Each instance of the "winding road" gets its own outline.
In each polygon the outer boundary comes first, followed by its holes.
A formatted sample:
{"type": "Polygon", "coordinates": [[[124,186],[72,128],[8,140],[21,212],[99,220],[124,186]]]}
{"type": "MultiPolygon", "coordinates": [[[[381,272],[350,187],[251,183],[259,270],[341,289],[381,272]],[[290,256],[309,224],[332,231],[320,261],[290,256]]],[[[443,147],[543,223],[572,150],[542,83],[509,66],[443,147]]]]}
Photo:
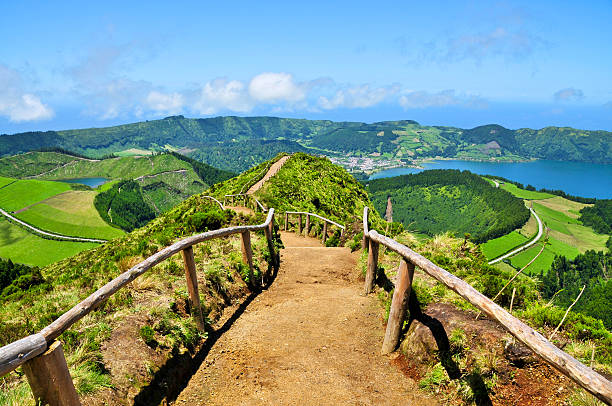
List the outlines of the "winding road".
{"type": "Polygon", "coordinates": [[[530,247],[536,243],[540,239],[543,234],[543,225],[541,220],[533,209],[529,207],[529,209],[532,214],[536,219],[538,224],[538,232],[535,238],[527,243],[499,257],[495,259],[488,262],[489,265],[491,265],[501,261],[504,259],[514,255],[517,253],[522,251],[530,247]]]}
{"type": "Polygon", "coordinates": [[[59,234],[51,233],[41,230],[35,227],[16,218],[4,210],[0,208],[0,214],[4,215],[7,218],[35,232],[35,233],[55,238],[70,241],[81,242],[104,243],[108,240],[99,239],[95,239],[76,237],[67,236],[59,234]]]}

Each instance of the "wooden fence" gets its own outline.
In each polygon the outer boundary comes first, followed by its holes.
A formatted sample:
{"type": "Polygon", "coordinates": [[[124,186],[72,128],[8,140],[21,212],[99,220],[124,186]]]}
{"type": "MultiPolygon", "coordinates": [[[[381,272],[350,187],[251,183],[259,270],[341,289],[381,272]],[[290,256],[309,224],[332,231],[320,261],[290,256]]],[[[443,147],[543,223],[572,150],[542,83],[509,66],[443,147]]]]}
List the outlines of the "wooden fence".
{"type": "Polygon", "coordinates": [[[289,215],[298,215],[298,233],[301,234],[303,230],[305,230],[305,234],[309,236],[311,225],[311,218],[316,218],[322,221],[323,223],[322,240],[324,245],[326,241],[328,236],[328,224],[333,225],[339,228],[342,236],[344,233],[345,227],[340,224],[316,214],[307,212],[287,211],[285,213],[284,230],[287,231],[289,223],[289,215]],[[303,227],[302,221],[305,215],[305,227],[303,227]]]}
{"type": "Polygon", "coordinates": [[[398,277],[393,296],[382,349],[383,354],[394,351],[398,344],[405,315],[415,267],[416,266],[458,294],[492,319],[496,321],[518,340],[527,346],[537,355],[601,400],[612,405],[612,383],[602,376],[558,348],[533,329],[512,315],[467,283],[405,246],[373,230],[369,230],[368,208],[365,207],[363,217],[364,236],[363,247],[368,249],[368,264],[365,281],[365,294],[372,292],[377,270],[379,246],[381,244],[400,255],[398,277]]]}
{"type": "Polygon", "coordinates": [[[0,348],[0,377],[22,365],[35,398],[43,404],[58,405],[80,405],[79,400],[66,363],[61,344],[57,339],[61,334],[123,287],[154,266],[180,252],[183,256],[187,287],[191,303],[192,314],[199,329],[204,330],[204,321],[201,309],[193,250],[193,245],[207,240],[240,234],[243,260],[249,267],[250,281],[253,281],[253,258],[250,235],[251,231],[264,230],[272,260],[277,267],[273,241],[274,209],[269,209],[265,223],[256,225],[229,227],[203,233],[186,238],[171,245],[144,260],[106,284],[57,319],[38,333],[24,338],[0,348]]]}
{"type": "Polygon", "coordinates": [[[265,213],[269,210],[264,207],[262,203],[253,195],[242,193],[238,194],[229,194],[224,196],[224,201],[226,205],[228,201],[232,204],[238,203],[242,202],[245,206],[245,207],[249,207],[249,200],[251,204],[250,208],[256,211],[260,210],[265,213]]]}

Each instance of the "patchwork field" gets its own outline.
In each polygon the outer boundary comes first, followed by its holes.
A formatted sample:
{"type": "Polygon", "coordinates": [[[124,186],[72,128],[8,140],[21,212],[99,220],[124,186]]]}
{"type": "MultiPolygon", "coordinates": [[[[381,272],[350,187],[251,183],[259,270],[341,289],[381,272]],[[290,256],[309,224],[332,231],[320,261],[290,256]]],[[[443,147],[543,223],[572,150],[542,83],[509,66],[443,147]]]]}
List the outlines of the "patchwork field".
{"type": "Polygon", "coordinates": [[[50,198],[15,215],[18,218],[43,230],[73,236],[93,238],[110,239],[123,235],[124,232],[107,224],[100,216],[92,203],[97,192],[93,191],[68,191],[50,198]]]}
{"type": "MultiPolygon", "coordinates": [[[[589,227],[584,226],[578,219],[580,210],[587,205],[545,193],[527,191],[519,188],[512,184],[506,183],[503,188],[516,196],[529,200],[538,215],[547,229],[548,235],[547,243],[543,252],[529,267],[526,272],[530,274],[536,274],[548,271],[556,255],[562,255],[572,259],[588,250],[605,250],[605,246],[608,236],[596,233],[589,227]]],[[[488,259],[493,259],[528,241],[531,231],[536,224],[530,221],[520,230],[516,230],[502,237],[489,241],[481,246],[483,252],[488,259]]],[[[521,268],[531,261],[538,253],[546,237],[544,236],[541,243],[536,244],[528,249],[510,258],[510,264],[516,268],[521,268]]]]}
{"type": "Polygon", "coordinates": [[[0,207],[7,211],[17,211],[25,208],[28,206],[64,192],[71,190],[70,185],[65,183],[57,182],[34,180],[17,180],[0,188],[0,207]]]}
{"type": "Polygon", "coordinates": [[[42,267],[78,253],[98,246],[100,244],[62,241],[44,239],[28,232],[18,226],[12,224],[2,217],[0,220],[0,257],[5,258],[10,258],[12,261],[29,265],[42,267]]]}

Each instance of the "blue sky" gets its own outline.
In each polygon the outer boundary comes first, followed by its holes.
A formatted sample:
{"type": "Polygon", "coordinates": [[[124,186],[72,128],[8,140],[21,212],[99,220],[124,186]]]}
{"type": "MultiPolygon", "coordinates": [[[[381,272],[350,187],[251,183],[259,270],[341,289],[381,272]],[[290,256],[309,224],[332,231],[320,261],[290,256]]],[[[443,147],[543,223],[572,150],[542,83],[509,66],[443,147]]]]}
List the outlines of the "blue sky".
{"type": "Polygon", "coordinates": [[[258,115],[360,121],[411,119],[427,124],[469,127],[496,122],[510,128],[557,126],[612,130],[612,45],[612,1],[407,2],[393,2],[231,2],[98,2],[13,2],[1,6],[0,21],[0,133],[104,126],[181,114],[192,118],[225,115],[258,115]]]}

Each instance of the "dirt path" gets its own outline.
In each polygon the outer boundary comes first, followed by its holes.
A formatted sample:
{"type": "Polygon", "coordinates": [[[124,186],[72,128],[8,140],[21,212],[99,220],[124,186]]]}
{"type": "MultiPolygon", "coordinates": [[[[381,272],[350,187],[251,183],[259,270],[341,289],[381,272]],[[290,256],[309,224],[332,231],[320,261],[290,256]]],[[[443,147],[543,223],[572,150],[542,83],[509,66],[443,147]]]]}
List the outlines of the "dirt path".
{"type": "Polygon", "coordinates": [[[278,172],[283,165],[291,156],[284,156],[276,162],[272,164],[270,168],[263,178],[261,179],[248,190],[245,194],[253,194],[262,187],[264,183],[278,172]]]}
{"type": "Polygon", "coordinates": [[[272,286],[253,301],[231,327],[213,346],[204,362],[176,401],[177,405],[415,405],[436,404],[418,391],[415,384],[390,364],[390,359],[379,354],[383,331],[381,324],[381,308],[374,298],[361,296],[361,283],[356,280],[355,271],[357,253],[351,254],[349,248],[323,248],[319,240],[297,236],[292,233],[281,233],[286,248],[281,251],[281,268],[272,286]]]}

